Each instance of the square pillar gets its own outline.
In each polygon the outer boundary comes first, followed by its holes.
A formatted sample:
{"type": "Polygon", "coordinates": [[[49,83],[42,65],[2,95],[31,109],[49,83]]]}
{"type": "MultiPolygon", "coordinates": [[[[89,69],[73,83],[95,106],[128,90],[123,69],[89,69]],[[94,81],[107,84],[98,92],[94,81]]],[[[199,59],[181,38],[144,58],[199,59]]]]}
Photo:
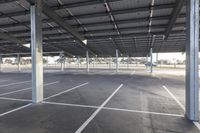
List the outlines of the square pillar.
{"type": "Polygon", "coordinates": [[[0,55],[0,72],[2,72],[2,64],[3,62],[2,55],[0,55]]]}
{"type": "Polygon", "coordinates": [[[17,60],[18,68],[18,72],[22,71],[21,70],[20,63],[20,54],[17,54],[17,60]]]}
{"type": "Polygon", "coordinates": [[[93,69],[95,66],[95,60],[96,58],[94,56],[93,61],[93,69]]]}
{"type": "Polygon", "coordinates": [[[199,0],[187,0],[186,9],[186,113],[186,117],[190,120],[195,121],[199,121],[199,71],[198,62],[199,42],[199,0]]]}
{"type": "Polygon", "coordinates": [[[87,72],[89,72],[89,54],[87,50],[86,53],[86,60],[87,68],[87,72]]]}
{"type": "Polygon", "coordinates": [[[80,68],[80,59],[81,58],[77,57],[78,68],[80,68]]]}
{"type": "Polygon", "coordinates": [[[109,62],[109,69],[111,69],[111,64],[112,66],[111,62],[112,64],[112,57],[110,57],[109,62]]]}
{"type": "Polygon", "coordinates": [[[32,99],[33,103],[38,103],[42,101],[43,101],[43,58],[42,39],[42,4],[42,0],[35,0],[35,5],[31,5],[30,9],[31,25],[31,43],[32,61],[32,99]]]}
{"type": "Polygon", "coordinates": [[[129,69],[129,55],[127,58],[127,69],[129,69]]]}
{"type": "Polygon", "coordinates": [[[148,64],[149,59],[148,61],[148,53],[146,56],[146,61],[148,64]]]}
{"type": "Polygon", "coordinates": [[[153,50],[154,49],[150,48],[150,73],[153,73],[153,50]]]}
{"type": "Polygon", "coordinates": [[[116,72],[120,71],[119,70],[119,61],[118,56],[119,52],[118,54],[118,49],[116,49],[116,72]]]}
{"type": "Polygon", "coordinates": [[[61,72],[65,71],[64,70],[65,64],[65,57],[64,52],[61,52],[59,55],[60,62],[61,68],[61,72]]]}
{"type": "Polygon", "coordinates": [[[65,63],[61,62],[61,72],[65,71],[64,70],[64,64],[65,63]]]}
{"type": "Polygon", "coordinates": [[[0,57],[0,72],[2,72],[3,68],[2,69],[3,59],[1,54],[0,57]]]}

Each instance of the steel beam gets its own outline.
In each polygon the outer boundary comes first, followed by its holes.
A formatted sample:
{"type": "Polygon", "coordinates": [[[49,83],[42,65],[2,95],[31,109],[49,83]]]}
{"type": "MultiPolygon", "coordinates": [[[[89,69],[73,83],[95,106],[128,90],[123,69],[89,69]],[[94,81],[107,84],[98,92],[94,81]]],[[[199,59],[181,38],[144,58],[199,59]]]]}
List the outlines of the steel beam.
{"type": "MultiPolygon", "coordinates": [[[[86,37],[89,39],[107,39],[111,38],[116,39],[114,38],[118,38],[120,37],[116,34],[112,34],[110,35],[96,35],[92,37],[88,36],[86,37]]],[[[128,37],[135,37],[142,36],[146,36],[150,35],[146,32],[140,32],[136,33],[125,33],[120,35],[125,38],[128,37]]],[[[45,39],[44,42],[52,42],[52,40],[57,41],[61,40],[62,41],[64,39],[68,41],[72,41],[73,43],[73,38],[69,37],[70,38],[66,38],[66,36],[63,36],[63,38],[55,39],[45,39]]],[[[171,34],[184,34],[184,30],[179,30],[171,32],[171,34]]],[[[61,35],[59,34],[53,34],[49,35],[44,35],[44,37],[61,37],[61,35]]],[[[163,32],[151,32],[153,36],[154,35],[163,35],[163,32]]],[[[26,37],[28,40],[29,36],[21,36],[24,38],[26,37]]],[[[64,32],[63,35],[66,35],[64,32]]]]}
{"type": "Polygon", "coordinates": [[[199,65],[198,61],[199,55],[199,0],[187,0],[186,15],[187,13],[186,20],[186,30],[187,28],[186,37],[186,117],[190,120],[195,121],[199,121],[199,69],[198,65],[199,65]]]}
{"type": "MultiPolygon", "coordinates": [[[[61,9],[72,8],[84,6],[88,6],[93,5],[102,4],[103,0],[88,0],[81,2],[77,2],[68,4],[58,5],[60,6],[56,6],[50,7],[55,10],[61,9]]],[[[109,2],[113,2],[120,1],[122,0],[109,0],[109,2]]]]}
{"type": "MultiPolygon", "coordinates": [[[[146,21],[150,20],[149,19],[145,17],[141,17],[141,18],[134,19],[130,19],[116,20],[117,24],[121,24],[134,23],[138,23],[146,21]]],[[[16,23],[12,23],[4,24],[0,25],[0,28],[8,28],[16,26],[29,25],[29,21],[22,21],[24,22],[16,23]]],[[[105,25],[110,25],[110,21],[105,21],[105,22],[85,23],[84,24],[85,27],[93,27],[105,25]]],[[[171,17],[169,15],[165,15],[163,16],[154,16],[149,18],[153,21],[162,21],[167,20],[171,17]]],[[[48,23],[48,22],[50,23],[54,21],[50,19],[43,19],[43,23],[48,23]]],[[[71,26],[74,28],[78,28],[81,26],[77,24],[76,24],[71,26]]],[[[177,17],[180,18],[185,18],[185,14],[181,14],[177,17]]],[[[63,20],[69,20],[69,19],[68,15],[67,17],[63,17],[63,20]]],[[[61,27],[58,26],[53,27],[57,29],[61,27]]],[[[23,33],[26,32],[30,31],[26,29],[23,33]]],[[[44,28],[42,29],[45,31],[48,29],[44,28]]],[[[15,31],[13,32],[8,32],[11,33],[15,33],[15,31]]],[[[19,31],[20,34],[23,31],[19,31]]],[[[165,28],[167,27],[166,25],[165,28]]]]}
{"type": "MultiPolygon", "coordinates": [[[[109,27],[110,28],[99,29],[95,30],[91,30],[87,32],[83,31],[80,29],[78,29],[78,32],[83,33],[81,34],[91,33],[93,34],[98,33],[113,32],[113,29],[109,27]]],[[[130,26],[132,27],[120,28],[120,31],[124,32],[127,31],[142,30],[146,30],[149,28],[145,26],[130,26]]],[[[43,28],[43,31],[50,32],[55,32],[50,34],[59,34],[60,36],[60,33],[54,33],[56,32],[56,30],[58,30],[62,29],[61,27],[57,26],[55,26],[52,30],[52,27],[47,27],[43,28]]],[[[25,34],[31,32],[28,30],[24,29],[22,30],[11,31],[8,33],[12,34],[15,34],[15,36],[21,36],[18,34],[25,34]]],[[[168,25],[164,24],[165,25],[161,24],[163,25],[151,25],[151,28],[155,30],[164,29],[162,28],[167,28],[168,25]]],[[[99,23],[99,25],[95,26],[93,26],[93,23],[91,23],[90,27],[96,27],[105,25],[106,26],[111,24],[109,22],[104,24],[103,23],[99,23]]],[[[175,26],[176,28],[185,27],[185,23],[177,23],[175,26]]],[[[44,33],[44,35],[48,35],[49,33],[47,34],[48,33],[44,33]]],[[[118,21],[117,20],[117,24],[119,22],[120,25],[120,21],[118,21]]],[[[126,22],[128,23],[124,23],[127,24],[131,22],[126,22]]],[[[62,34],[66,34],[66,35],[68,34],[64,33],[62,34]]],[[[87,27],[88,26],[84,25],[85,26],[87,27]]],[[[96,24],[98,24],[97,22],[96,24]]],[[[0,26],[1,28],[1,24],[0,26]]],[[[11,27],[13,27],[12,25],[11,27]]]]}
{"type": "Polygon", "coordinates": [[[183,0],[176,0],[176,5],[172,11],[172,14],[168,23],[168,26],[165,32],[165,36],[164,39],[167,40],[169,35],[172,30],[172,29],[176,22],[176,20],[178,17],[178,16],[180,13],[185,1],[183,0]]]}
{"type": "Polygon", "coordinates": [[[33,103],[38,103],[43,101],[43,59],[42,40],[42,20],[41,22],[42,16],[42,0],[35,0],[35,1],[34,5],[31,5],[31,10],[30,8],[31,14],[31,39],[32,57],[32,97],[33,103]]]}
{"type": "MultiPolygon", "coordinates": [[[[43,13],[51,19],[56,23],[62,28],[69,33],[74,37],[78,44],[84,48],[92,54],[94,54],[96,53],[92,51],[87,45],[87,39],[83,36],[80,34],[66,22],[65,22],[63,18],[59,16],[55,11],[54,13],[54,10],[49,7],[43,0],[42,7],[43,5],[42,9],[43,7],[43,13]]],[[[26,0],[31,4],[35,3],[35,1],[33,0],[26,0]]]]}
{"type": "Polygon", "coordinates": [[[0,32],[0,38],[3,39],[7,40],[14,43],[21,44],[19,45],[27,44],[27,42],[25,40],[21,39],[19,39],[6,33],[2,32],[0,32]]]}
{"type": "MultiPolygon", "coordinates": [[[[144,6],[144,7],[131,8],[119,10],[112,10],[113,15],[126,14],[134,12],[134,13],[141,12],[145,12],[149,11],[149,7],[148,6],[144,6]]],[[[99,17],[106,16],[107,14],[107,13],[100,11],[102,12],[97,12],[86,14],[75,15],[74,17],[78,18],[79,19],[84,18],[99,17]]],[[[0,18],[6,18],[8,16],[12,17],[16,16],[20,16],[29,14],[29,11],[20,11],[18,12],[14,12],[8,13],[5,15],[0,15],[0,18]]],[[[154,10],[167,9],[172,8],[175,6],[172,4],[164,4],[160,5],[155,5],[152,7],[154,10]]],[[[35,3],[34,2],[34,0],[26,0],[31,4],[35,3]]],[[[70,18],[69,16],[68,20],[72,20],[73,19],[72,17],[70,18]]],[[[53,8],[52,11],[54,11],[53,8]]],[[[50,6],[49,8],[51,8],[50,6]]]]}
{"type": "Polygon", "coordinates": [[[46,15],[53,20],[60,26],[68,32],[78,41],[85,45],[87,44],[83,41],[85,41],[87,39],[82,36],[76,31],[67,23],[59,16],[44,2],[43,3],[43,11],[45,15],[46,15]]]}

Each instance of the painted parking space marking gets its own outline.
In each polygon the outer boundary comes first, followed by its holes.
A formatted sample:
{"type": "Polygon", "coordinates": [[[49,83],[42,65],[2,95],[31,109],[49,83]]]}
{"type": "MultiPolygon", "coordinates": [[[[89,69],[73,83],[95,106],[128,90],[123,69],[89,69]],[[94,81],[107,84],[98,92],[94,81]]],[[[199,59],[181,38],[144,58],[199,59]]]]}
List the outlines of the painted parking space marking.
{"type": "Polygon", "coordinates": [[[31,105],[33,104],[31,103],[28,104],[15,109],[8,111],[4,113],[0,114],[0,117],[4,116],[17,111],[20,110],[24,109],[25,108],[30,106],[31,105]]]}
{"type": "MultiPolygon", "coordinates": [[[[169,94],[176,102],[185,112],[185,107],[184,106],[175,96],[166,86],[163,86],[163,87],[169,94]]],[[[200,130],[200,123],[196,122],[193,122],[196,127],[200,130]]]]}
{"type": "Polygon", "coordinates": [[[110,100],[120,89],[123,85],[124,84],[121,84],[107,99],[100,105],[102,106],[99,106],[97,110],[83,123],[75,133],[81,133],[85,128],[95,117],[102,109],[110,100]]]}
{"type": "MultiPolygon", "coordinates": [[[[3,96],[15,93],[28,90],[32,89],[32,87],[27,87],[29,88],[26,88],[14,91],[4,93],[0,94],[0,96],[3,96]]],[[[53,82],[45,84],[43,85],[46,86],[51,85],[59,83],[59,81],[55,81],[57,82],[53,82]]]]}
{"type": "Polygon", "coordinates": [[[71,91],[86,85],[90,83],[88,82],[81,84],[72,88],[66,90],[58,93],[45,98],[44,99],[44,100],[48,100],[49,99],[63,94],[71,91]]]}
{"type": "MultiPolygon", "coordinates": [[[[31,80],[27,80],[29,81],[17,82],[8,84],[2,85],[0,85],[0,87],[7,87],[8,86],[20,84],[31,82],[31,80]]],[[[0,88],[2,89],[4,88],[0,88]]]]}

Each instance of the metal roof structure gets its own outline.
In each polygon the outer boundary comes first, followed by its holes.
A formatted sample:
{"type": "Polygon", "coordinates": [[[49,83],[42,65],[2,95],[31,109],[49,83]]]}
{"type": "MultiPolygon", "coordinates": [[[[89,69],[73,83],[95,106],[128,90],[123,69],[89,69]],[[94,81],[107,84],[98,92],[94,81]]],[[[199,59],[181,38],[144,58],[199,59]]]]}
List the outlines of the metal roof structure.
{"type": "MultiPolygon", "coordinates": [[[[43,52],[64,51],[67,56],[85,56],[85,51],[89,50],[92,56],[105,57],[115,56],[115,50],[118,49],[120,53],[120,56],[146,56],[152,46],[154,52],[185,52],[185,29],[186,9],[184,0],[44,0],[43,13],[43,52]],[[84,44],[84,40],[87,40],[87,45],[84,44]]],[[[26,53],[31,51],[31,49],[23,46],[23,44],[30,43],[30,6],[34,0],[0,0],[0,53],[26,53]]]]}

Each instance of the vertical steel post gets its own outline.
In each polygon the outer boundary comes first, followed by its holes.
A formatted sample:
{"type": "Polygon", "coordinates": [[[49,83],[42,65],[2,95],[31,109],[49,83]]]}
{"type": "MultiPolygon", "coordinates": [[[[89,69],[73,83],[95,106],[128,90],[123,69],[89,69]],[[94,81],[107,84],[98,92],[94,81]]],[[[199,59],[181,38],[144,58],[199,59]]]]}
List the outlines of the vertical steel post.
{"type": "Polygon", "coordinates": [[[21,70],[20,64],[21,66],[20,61],[20,54],[17,54],[17,59],[18,71],[19,73],[21,70]]]}
{"type": "Polygon", "coordinates": [[[127,69],[129,69],[129,55],[127,58],[127,69]]]}
{"type": "Polygon", "coordinates": [[[95,57],[92,59],[94,59],[93,62],[93,69],[95,66],[95,57]]]}
{"type": "Polygon", "coordinates": [[[190,120],[195,121],[199,121],[199,69],[198,65],[199,65],[198,61],[199,55],[199,11],[199,0],[187,0],[186,7],[186,117],[190,120]]]}
{"type": "MultiPolygon", "coordinates": [[[[149,63],[148,58],[148,53],[146,56],[146,64],[148,64],[149,63]]],[[[146,69],[148,69],[148,65],[146,65],[146,69]]]]}
{"type": "Polygon", "coordinates": [[[42,15],[42,0],[35,0],[35,5],[31,5],[30,9],[31,25],[31,43],[32,61],[32,99],[33,103],[38,103],[42,101],[43,101],[43,59],[42,40],[42,19],[41,21],[42,15]]]}
{"type": "Polygon", "coordinates": [[[80,57],[78,56],[77,58],[78,68],[80,68],[80,57]]]}
{"type": "Polygon", "coordinates": [[[2,64],[3,62],[2,55],[0,55],[0,72],[2,72],[2,64]]]}
{"type": "Polygon", "coordinates": [[[146,56],[146,61],[148,64],[148,53],[146,56]]]}
{"type": "Polygon", "coordinates": [[[118,57],[119,59],[118,54],[118,49],[116,49],[116,72],[120,71],[119,70],[119,60],[118,57]]]}
{"type": "Polygon", "coordinates": [[[112,57],[110,57],[109,62],[109,69],[111,69],[112,57]]]}
{"type": "Polygon", "coordinates": [[[158,62],[158,53],[156,53],[156,62],[158,62]]]}
{"type": "Polygon", "coordinates": [[[150,73],[153,73],[153,50],[154,49],[150,48],[150,73]]]}
{"type": "Polygon", "coordinates": [[[62,61],[61,63],[61,72],[65,71],[64,70],[64,66],[62,61]]]}
{"type": "Polygon", "coordinates": [[[87,68],[87,72],[89,72],[89,54],[87,50],[86,53],[86,60],[87,68]]]}

